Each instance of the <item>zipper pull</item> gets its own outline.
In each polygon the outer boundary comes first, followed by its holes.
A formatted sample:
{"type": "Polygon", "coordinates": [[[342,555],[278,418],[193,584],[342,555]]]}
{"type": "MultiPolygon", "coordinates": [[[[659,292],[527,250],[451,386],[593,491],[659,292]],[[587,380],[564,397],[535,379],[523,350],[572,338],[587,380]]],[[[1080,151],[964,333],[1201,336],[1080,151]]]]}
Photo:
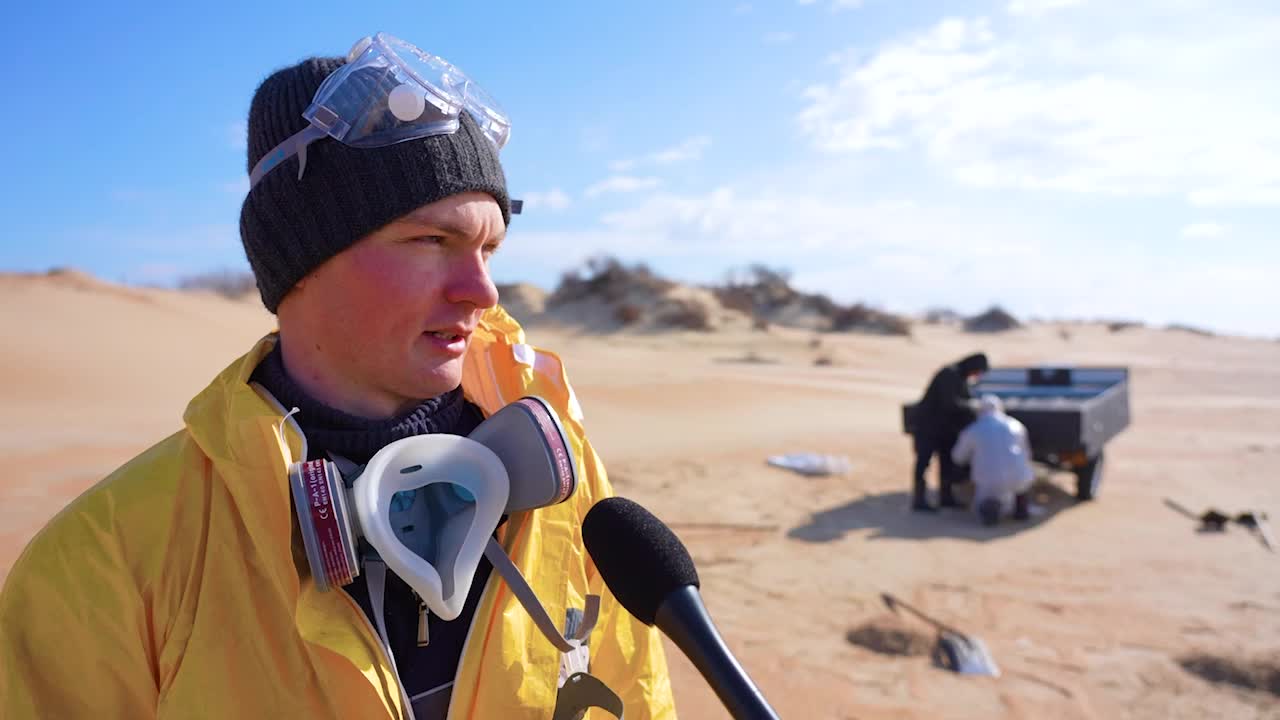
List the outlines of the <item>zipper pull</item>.
{"type": "Polygon", "coordinates": [[[420,605],[418,619],[417,647],[426,647],[429,643],[429,634],[428,627],[429,613],[425,602],[419,599],[420,605]]]}

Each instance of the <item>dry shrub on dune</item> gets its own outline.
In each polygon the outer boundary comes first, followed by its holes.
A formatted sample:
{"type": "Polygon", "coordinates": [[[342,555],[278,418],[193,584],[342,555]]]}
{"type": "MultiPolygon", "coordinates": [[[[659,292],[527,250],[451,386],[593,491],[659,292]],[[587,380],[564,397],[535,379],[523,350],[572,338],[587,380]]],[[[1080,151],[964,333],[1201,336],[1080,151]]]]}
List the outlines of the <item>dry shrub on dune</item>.
{"type": "Polygon", "coordinates": [[[608,332],[624,328],[636,331],[690,330],[704,332],[713,331],[726,326],[748,326],[749,320],[741,314],[725,308],[710,290],[678,284],[659,276],[643,263],[629,265],[608,256],[590,259],[584,267],[563,274],[559,287],[548,297],[547,308],[560,321],[601,332],[608,332]]]}
{"type": "Polygon", "coordinates": [[[978,315],[966,319],[963,325],[965,332],[982,333],[989,333],[1002,332],[1019,328],[1023,325],[1012,315],[999,306],[995,306],[978,315]]]}
{"type": "Polygon", "coordinates": [[[252,273],[247,271],[227,270],[218,270],[184,277],[178,281],[177,286],[180,290],[195,291],[209,291],[228,298],[239,300],[251,294],[256,297],[257,287],[256,281],[252,273]]]}
{"type": "Polygon", "coordinates": [[[730,273],[723,285],[712,288],[722,305],[750,314],[758,323],[804,328],[819,331],[846,332],[860,332],[876,334],[909,336],[911,332],[910,322],[906,318],[879,310],[862,303],[843,305],[822,294],[800,292],[790,285],[790,275],[787,271],[756,264],[736,273],[730,273]]]}

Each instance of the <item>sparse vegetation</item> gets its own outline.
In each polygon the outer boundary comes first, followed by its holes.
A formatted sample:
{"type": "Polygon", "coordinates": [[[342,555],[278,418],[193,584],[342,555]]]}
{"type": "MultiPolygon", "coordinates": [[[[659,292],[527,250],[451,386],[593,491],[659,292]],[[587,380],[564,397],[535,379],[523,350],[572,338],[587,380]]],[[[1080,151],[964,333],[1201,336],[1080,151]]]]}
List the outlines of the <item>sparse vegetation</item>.
{"type": "Polygon", "coordinates": [[[627,264],[613,257],[604,256],[590,259],[584,267],[564,274],[559,285],[547,300],[547,308],[562,321],[585,326],[604,332],[624,328],[640,331],[667,329],[713,331],[726,324],[737,324],[745,329],[749,318],[725,309],[709,290],[690,287],[662,278],[643,263],[627,264]]]}
{"type": "Polygon", "coordinates": [[[1109,332],[1114,333],[1145,327],[1145,326],[1142,322],[1121,320],[1108,322],[1106,326],[1109,332]]]}
{"type": "Polygon", "coordinates": [[[837,307],[832,318],[832,331],[855,331],[876,333],[887,335],[908,336],[912,333],[909,321],[905,318],[875,309],[860,303],[842,308],[837,307]]]}
{"type": "Polygon", "coordinates": [[[863,332],[890,335],[910,335],[910,322],[905,318],[875,309],[862,303],[844,306],[821,294],[803,293],[790,286],[790,272],[757,264],[743,270],[727,273],[724,286],[711,288],[723,306],[741,311],[772,324],[802,326],[822,331],[843,332],[863,332]]]}
{"type": "Polygon", "coordinates": [[[616,258],[608,256],[600,256],[588,260],[583,269],[576,269],[564,273],[558,286],[548,299],[548,305],[552,307],[586,299],[616,303],[624,300],[631,292],[639,290],[654,294],[670,288],[675,284],[659,277],[645,264],[626,265],[616,258]]]}
{"type": "Polygon", "coordinates": [[[1167,326],[1167,330],[1179,332],[1184,332],[1204,337],[1216,337],[1216,333],[1206,329],[1191,325],[1174,323],[1167,326]]]}
{"type": "Polygon", "coordinates": [[[616,308],[615,315],[619,323],[625,326],[633,325],[639,321],[643,315],[643,310],[637,305],[629,303],[623,303],[616,308]]]}
{"type": "Polygon", "coordinates": [[[963,327],[966,332],[985,333],[1003,332],[1021,327],[1021,323],[1012,315],[999,306],[994,306],[984,312],[964,320],[963,327]]]}
{"type": "Polygon", "coordinates": [[[944,325],[959,324],[963,319],[959,313],[949,308],[931,308],[925,312],[923,320],[925,324],[934,325],[944,325]]]}
{"type": "Polygon", "coordinates": [[[656,322],[664,327],[693,330],[707,332],[715,329],[712,319],[712,308],[691,298],[668,298],[661,303],[656,313],[656,322]]]}
{"type": "Polygon", "coordinates": [[[210,291],[228,298],[238,300],[257,290],[256,280],[251,272],[224,269],[195,275],[187,276],[180,279],[177,284],[178,289],[189,291],[210,291]]]}

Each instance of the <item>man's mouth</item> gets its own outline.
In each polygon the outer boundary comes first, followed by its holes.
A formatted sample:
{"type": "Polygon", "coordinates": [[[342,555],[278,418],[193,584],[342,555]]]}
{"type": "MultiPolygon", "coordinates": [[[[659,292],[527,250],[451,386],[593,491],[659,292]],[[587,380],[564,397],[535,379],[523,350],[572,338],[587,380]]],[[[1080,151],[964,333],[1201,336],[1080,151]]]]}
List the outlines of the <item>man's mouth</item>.
{"type": "Polygon", "coordinates": [[[425,331],[425,334],[441,340],[448,344],[452,344],[461,341],[465,341],[471,336],[472,328],[461,325],[456,325],[445,328],[425,331]]]}

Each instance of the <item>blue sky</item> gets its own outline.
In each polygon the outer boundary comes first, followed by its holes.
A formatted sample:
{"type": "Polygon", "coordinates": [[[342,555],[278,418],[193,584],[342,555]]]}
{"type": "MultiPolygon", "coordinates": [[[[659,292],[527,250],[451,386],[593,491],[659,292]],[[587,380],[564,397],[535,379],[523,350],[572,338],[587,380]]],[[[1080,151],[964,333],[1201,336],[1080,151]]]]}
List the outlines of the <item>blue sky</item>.
{"type": "Polygon", "coordinates": [[[604,251],[688,281],[718,281],[728,270],[759,262],[790,270],[798,287],[907,312],[940,304],[971,312],[998,301],[1022,316],[1137,318],[1267,336],[1280,335],[1280,82],[1280,10],[1271,2],[1214,3],[1201,0],[1006,0],[968,3],[886,0],[776,0],[772,2],[526,3],[278,3],[34,5],[5,11],[11,46],[6,98],[0,270],[38,270],[69,264],[114,281],[160,283],[203,270],[246,267],[238,237],[238,211],[245,190],[244,121],[252,91],[268,72],[312,54],[342,54],[359,36],[383,29],[458,63],[502,102],[515,125],[503,158],[513,195],[528,201],[493,265],[497,279],[553,286],[563,270],[604,251]]]}

